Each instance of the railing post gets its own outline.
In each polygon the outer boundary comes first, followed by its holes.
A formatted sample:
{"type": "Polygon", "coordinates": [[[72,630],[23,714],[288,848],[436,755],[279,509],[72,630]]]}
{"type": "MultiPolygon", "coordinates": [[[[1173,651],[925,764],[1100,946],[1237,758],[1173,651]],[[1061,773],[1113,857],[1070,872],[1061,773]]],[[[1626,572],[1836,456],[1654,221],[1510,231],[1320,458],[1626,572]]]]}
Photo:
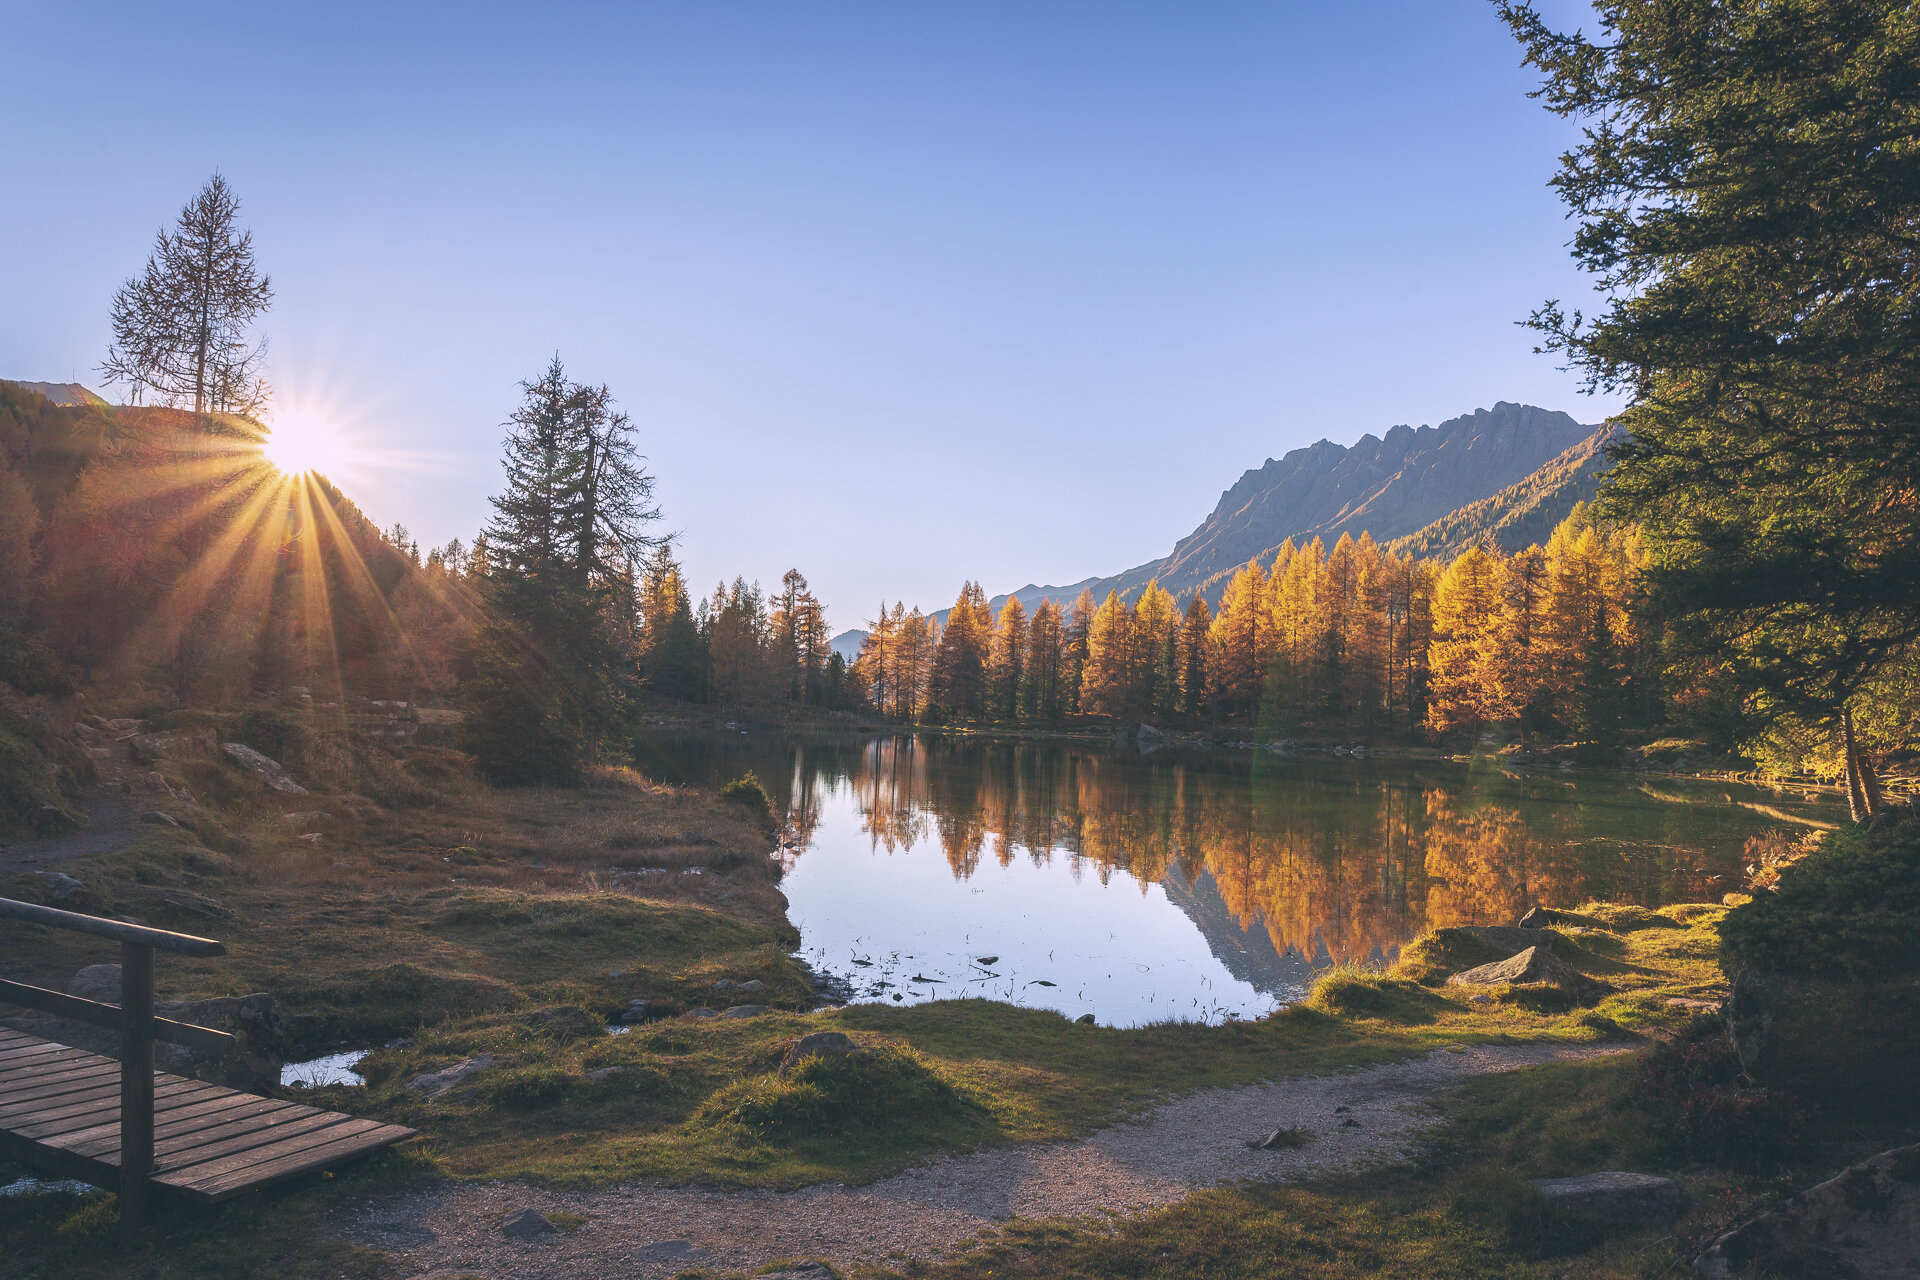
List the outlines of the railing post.
{"type": "Polygon", "coordinates": [[[146,944],[122,941],[121,989],[120,1220],[122,1232],[133,1233],[145,1223],[150,1207],[150,1179],[154,1161],[154,1067],[153,1052],[154,950],[146,944]]]}

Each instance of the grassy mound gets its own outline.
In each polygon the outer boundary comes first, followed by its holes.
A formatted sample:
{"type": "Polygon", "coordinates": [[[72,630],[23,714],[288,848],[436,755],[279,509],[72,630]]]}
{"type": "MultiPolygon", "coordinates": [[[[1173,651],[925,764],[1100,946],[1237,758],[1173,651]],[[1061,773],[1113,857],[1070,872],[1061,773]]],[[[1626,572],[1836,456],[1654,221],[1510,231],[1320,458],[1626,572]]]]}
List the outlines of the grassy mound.
{"type": "Polygon", "coordinates": [[[840,1057],[810,1056],[785,1071],[736,1084],[711,1096],[695,1115],[696,1124],[737,1126],[761,1141],[777,1145],[854,1142],[900,1144],[955,1139],[971,1132],[984,1140],[993,1130],[987,1110],[928,1067],[914,1054],[883,1043],[840,1057]]]}

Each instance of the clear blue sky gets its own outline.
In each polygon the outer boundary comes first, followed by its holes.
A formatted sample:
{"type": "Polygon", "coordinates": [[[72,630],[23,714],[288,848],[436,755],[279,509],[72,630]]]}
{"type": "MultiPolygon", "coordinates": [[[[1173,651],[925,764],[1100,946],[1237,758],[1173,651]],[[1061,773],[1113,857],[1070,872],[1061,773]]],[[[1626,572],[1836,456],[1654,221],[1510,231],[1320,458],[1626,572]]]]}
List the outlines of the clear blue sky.
{"type": "MultiPolygon", "coordinates": [[[[860,623],[883,595],[938,608],[971,576],[989,591],[1116,571],[1166,552],[1243,470],[1296,446],[1446,418],[1506,398],[1597,420],[1617,405],[1584,397],[1514,322],[1547,297],[1587,298],[1565,250],[1571,228],[1545,184],[1571,132],[1524,95],[1536,83],[1486,0],[1326,3],[820,3],[455,6],[102,5],[1,2],[0,377],[97,382],[112,291],[142,265],[155,231],[217,166],[234,183],[275,286],[270,375],[285,402],[324,406],[391,454],[344,483],[376,521],[404,521],[424,543],[471,537],[498,482],[499,424],[554,350],[579,379],[608,383],[637,422],[696,588],[738,573],[770,583],[797,565],[827,600],[835,630],[860,623]]],[[[1543,10],[1571,25],[1585,6],[1563,0],[1543,10]]]]}

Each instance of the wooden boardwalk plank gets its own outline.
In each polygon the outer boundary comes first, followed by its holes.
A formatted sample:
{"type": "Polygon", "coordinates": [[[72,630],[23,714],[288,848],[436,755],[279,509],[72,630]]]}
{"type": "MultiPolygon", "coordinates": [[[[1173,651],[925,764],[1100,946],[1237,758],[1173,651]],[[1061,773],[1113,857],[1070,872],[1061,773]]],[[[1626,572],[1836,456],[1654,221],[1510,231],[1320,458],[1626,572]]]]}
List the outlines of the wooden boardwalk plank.
{"type": "MultiPolygon", "coordinates": [[[[242,1092],[155,1071],[154,1099],[155,1185],[209,1204],[362,1155],[415,1136],[411,1129],[242,1092]]],[[[7,1029],[0,1029],[0,1139],[29,1144],[57,1166],[112,1188],[120,1153],[119,1063],[113,1059],[7,1029]]]]}

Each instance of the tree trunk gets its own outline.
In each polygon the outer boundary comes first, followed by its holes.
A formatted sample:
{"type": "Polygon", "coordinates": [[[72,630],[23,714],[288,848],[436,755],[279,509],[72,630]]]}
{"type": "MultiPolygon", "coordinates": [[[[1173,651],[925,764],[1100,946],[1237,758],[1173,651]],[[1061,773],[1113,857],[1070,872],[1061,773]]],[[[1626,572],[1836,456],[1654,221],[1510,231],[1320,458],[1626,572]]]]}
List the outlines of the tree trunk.
{"type": "MultiPolygon", "coordinates": [[[[1851,820],[1857,824],[1866,822],[1875,814],[1863,779],[1862,758],[1857,743],[1851,711],[1843,708],[1841,719],[1845,773],[1851,820]]],[[[1877,792],[1877,778],[1874,786],[1877,792]]]]}
{"type": "Polygon", "coordinates": [[[1842,712],[1852,753],[1853,765],[1858,775],[1868,819],[1876,817],[1884,810],[1884,799],[1877,773],[1864,748],[1860,746],[1854,729],[1852,714],[1850,708],[1842,712]]]}

